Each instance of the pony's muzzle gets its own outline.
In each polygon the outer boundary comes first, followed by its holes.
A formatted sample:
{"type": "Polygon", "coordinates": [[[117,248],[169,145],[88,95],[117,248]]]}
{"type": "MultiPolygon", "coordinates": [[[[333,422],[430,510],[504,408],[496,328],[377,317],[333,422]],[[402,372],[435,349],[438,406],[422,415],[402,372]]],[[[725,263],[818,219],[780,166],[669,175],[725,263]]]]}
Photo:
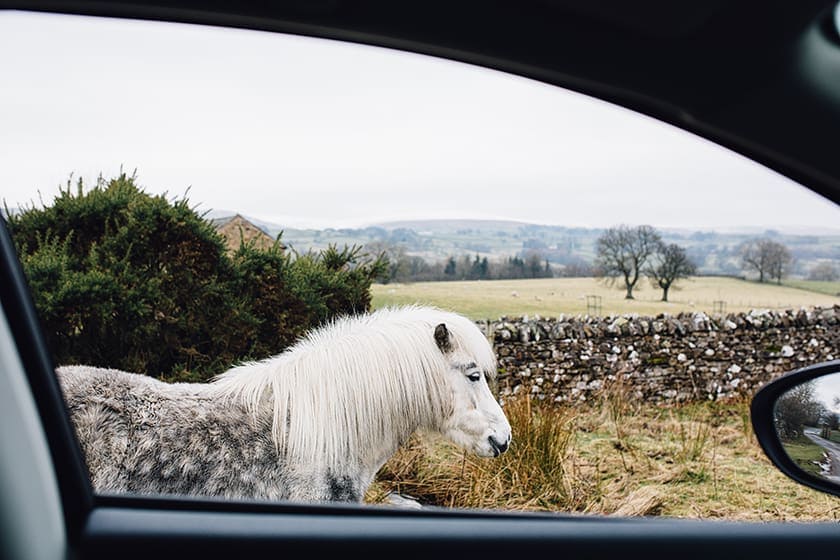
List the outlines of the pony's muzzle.
{"type": "Polygon", "coordinates": [[[493,450],[494,456],[497,457],[503,453],[508,449],[509,445],[509,439],[503,442],[496,439],[492,435],[488,437],[488,441],[490,445],[493,450]]]}

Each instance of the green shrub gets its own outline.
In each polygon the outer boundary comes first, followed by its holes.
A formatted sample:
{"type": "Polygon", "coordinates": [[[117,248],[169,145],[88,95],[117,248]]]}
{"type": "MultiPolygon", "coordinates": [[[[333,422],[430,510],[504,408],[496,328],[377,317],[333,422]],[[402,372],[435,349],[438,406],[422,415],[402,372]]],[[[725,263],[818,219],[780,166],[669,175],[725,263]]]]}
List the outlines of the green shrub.
{"type": "Polygon", "coordinates": [[[137,186],[135,177],[123,174],[108,181],[101,179],[86,192],[80,180],[74,190],[70,181],[49,206],[25,209],[8,217],[8,224],[32,292],[56,364],[84,363],[141,372],[169,380],[204,380],[238,361],[263,358],[282,351],[308,330],[336,316],[370,310],[370,282],[385,269],[383,258],[370,259],[358,248],[339,250],[333,247],[320,253],[300,256],[285,253],[279,240],[267,251],[245,243],[232,255],[228,255],[221,234],[183,199],[172,201],[145,193],[137,186]]]}

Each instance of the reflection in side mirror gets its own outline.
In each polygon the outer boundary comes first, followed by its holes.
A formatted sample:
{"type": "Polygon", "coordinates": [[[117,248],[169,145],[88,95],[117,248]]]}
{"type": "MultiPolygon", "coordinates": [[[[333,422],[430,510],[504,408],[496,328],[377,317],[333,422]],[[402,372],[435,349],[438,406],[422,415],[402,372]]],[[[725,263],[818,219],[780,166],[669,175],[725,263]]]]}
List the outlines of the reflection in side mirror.
{"type": "Polygon", "coordinates": [[[840,360],[800,369],[775,380],[764,387],[757,393],[752,402],[752,420],[754,429],[761,445],[767,455],[780,470],[795,480],[810,487],[840,496],[840,360]]]}
{"type": "Polygon", "coordinates": [[[798,385],[781,394],[774,406],[774,419],[777,435],[786,453],[795,464],[804,471],[840,484],[840,373],[830,373],[824,376],[798,385]]]}

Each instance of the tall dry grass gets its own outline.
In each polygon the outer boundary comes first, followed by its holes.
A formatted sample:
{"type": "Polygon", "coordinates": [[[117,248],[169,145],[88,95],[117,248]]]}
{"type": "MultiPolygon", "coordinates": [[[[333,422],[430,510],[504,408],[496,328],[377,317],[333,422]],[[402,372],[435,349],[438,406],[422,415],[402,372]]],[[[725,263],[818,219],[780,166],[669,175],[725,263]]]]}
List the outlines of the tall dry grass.
{"type": "Polygon", "coordinates": [[[748,401],[690,403],[673,407],[660,407],[637,402],[619,376],[603,388],[600,396],[580,406],[556,406],[521,393],[503,403],[513,430],[513,441],[508,452],[495,459],[481,459],[467,454],[437,436],[417,435],[384,466],[367,497],[368,503],[386,503],[389,491],[416,498],[421,504],[451,508],[563,512],[604,515],[709,518],[759,521],[780,520],[835,520],[840,514],[840,500],[798,485],[777,471],[763,454],[752,433],[748,401]]]}
{"type": "Polygon", "coordinates": [[[432,505],[473,509],[556,510],[586,508],[586,502],[593,493],[590,483],[575,470],[573,447],[576,415],[571,409],[550,407],[526,396],[509,400],[505,407],[513,432],[513,444],[507,452],[494,460],[483,459],[467,454],[439,437],[427,434],[417,435],[386,464],[379,474],[372,501],[383,496],[383,491],[393,490],[432,505]]]}

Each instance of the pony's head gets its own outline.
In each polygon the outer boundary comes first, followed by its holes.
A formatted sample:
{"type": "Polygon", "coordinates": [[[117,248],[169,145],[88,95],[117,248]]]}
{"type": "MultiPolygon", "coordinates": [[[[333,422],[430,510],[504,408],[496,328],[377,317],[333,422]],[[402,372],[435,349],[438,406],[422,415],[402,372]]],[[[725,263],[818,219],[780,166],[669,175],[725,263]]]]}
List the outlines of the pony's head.
{"type": "Polygon", "coordinates": [[[456,330],[446,323],[437,324],[434,330],[434,340],[446,363],[446,382],[451,392],[452,406],[440,427],[441,433],[456,444],[483,457],[496,457],[507,450],[511,441],[511,428],[502,408],[492,393],[488,380],[496,376],[496,362],[492,347],[480,330],[471,322],[459,321],[456,330]]]}

